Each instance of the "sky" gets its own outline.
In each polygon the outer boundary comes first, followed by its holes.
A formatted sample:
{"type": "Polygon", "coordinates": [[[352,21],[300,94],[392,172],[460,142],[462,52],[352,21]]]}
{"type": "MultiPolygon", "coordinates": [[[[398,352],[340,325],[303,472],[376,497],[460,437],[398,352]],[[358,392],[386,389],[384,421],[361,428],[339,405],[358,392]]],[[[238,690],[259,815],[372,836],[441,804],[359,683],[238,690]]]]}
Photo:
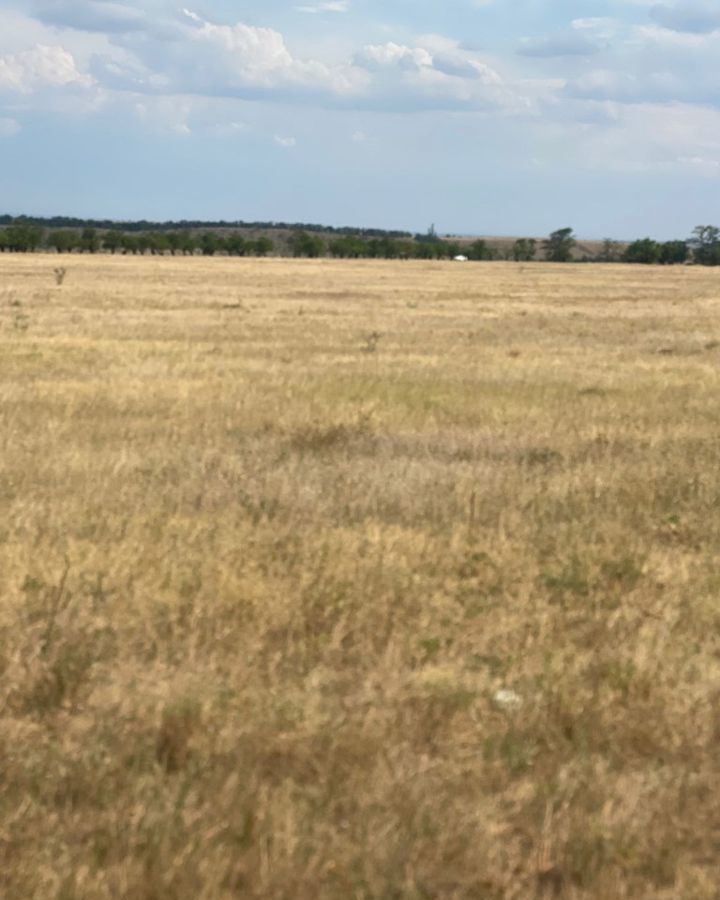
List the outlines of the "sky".
{"type": "Polygon", "coordinates": [[[720,224],[720,0],[261,0],[3,0],[0,9],[0,212],[112,218],[266,220],[426,230],[432,223],[443,234],[541,236],[566,225],[585,238],[686,237],[697,224],[720,224]]]}

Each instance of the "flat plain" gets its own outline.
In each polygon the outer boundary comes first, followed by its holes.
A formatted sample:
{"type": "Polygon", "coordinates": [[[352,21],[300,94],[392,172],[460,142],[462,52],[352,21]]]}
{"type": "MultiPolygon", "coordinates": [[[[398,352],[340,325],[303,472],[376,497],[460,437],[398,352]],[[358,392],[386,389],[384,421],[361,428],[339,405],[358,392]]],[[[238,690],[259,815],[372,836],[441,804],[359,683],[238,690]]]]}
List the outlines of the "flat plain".
{"type": "Polygon", "coordinates": [[[720,882],[720,271],[619,266],[21,256],[0,256],[0,895],[6,900],[337,900],[550,900],[712,900],[720,882]],[[54,284],[58,264],[68,269],[64,284],[54,284]]]}

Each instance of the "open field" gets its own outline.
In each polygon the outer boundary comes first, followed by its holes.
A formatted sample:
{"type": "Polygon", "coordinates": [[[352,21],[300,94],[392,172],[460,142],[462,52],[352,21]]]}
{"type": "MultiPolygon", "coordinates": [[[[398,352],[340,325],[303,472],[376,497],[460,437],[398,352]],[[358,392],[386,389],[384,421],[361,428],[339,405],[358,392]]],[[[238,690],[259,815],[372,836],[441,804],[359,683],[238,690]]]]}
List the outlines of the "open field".
{"type": "Polygon", "coordinates": [[[0,896],[5,900],[467,900],[587,900],[717,900],[720,871],[720,272],[689,268],[71,257],[64,286],[54,285],[55,256],[0,257],[0,896]]]}

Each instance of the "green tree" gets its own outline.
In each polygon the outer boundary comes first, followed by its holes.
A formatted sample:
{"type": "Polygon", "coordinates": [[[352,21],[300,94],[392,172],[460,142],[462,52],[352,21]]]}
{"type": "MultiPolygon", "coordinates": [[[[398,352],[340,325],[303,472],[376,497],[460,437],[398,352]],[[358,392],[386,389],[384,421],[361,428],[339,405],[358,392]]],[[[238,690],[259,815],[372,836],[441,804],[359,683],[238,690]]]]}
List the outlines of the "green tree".
{"type": "Polygon", "coordinates": [[[259,257],[263,257],[273,252],[274,248],[274,243],[268,236],[260,236],[254,243],[252,252],[259,257]]]}
{"type": "Polygon", "coordinates": [[[689,257],[689,248],[686,241],[675,240],[666,242],[661,245],[660,263],[667,265],[685,264],[689,257]]]}
{"type": "Polygon", "coordinates": [[[109,230],[102,235],[102,246],[114,255],[122,246],[122,238],[121,234],[114,230],[109,230]]]}
{"type": "Polygon", "coordinates": [[[294,257],[300,257],[304,255],[305,242],[309,236],[305,232],[299,231],[293,231],[288,240],[289,247],[294,257]]]}
{"type": "Polygon", "coordinates": [[[55,249],[59,253],[70,253],[79,248],[80,244],[80,234],[76,231],[62,229],[60,230],[53,230],[48,237],[48,246],[55,249]]]}
{"type": "Polygon", "coordinates": [[[352,235],[348,235],[331,241],[328,248],[331,255],[340,258],[360,258],[366,256],[368,252],[367,244],[361,238],[352,235]]]}
{"type": "Polygon", "coordinates": [[[387,259],[395,259],[400,257],[402,252],[402,245],[396,240],[388,236],[370,238],[365,244],[365,254],[368,258],[387,259]]]}
{"type": "Polygon", "coordinates": [[[548,261],[565,263],[571,260],[576,241],[572,228],[567,227],[554,231],[544,243],[545,256],[548,261]]]}
{"type": "Polygon", "coordinates": [[[641,264],[655,264],[660,261],[661,251],[661,245],[648,237],[631,243],[626,249],[623,256],[625,262],[641,264]]]}
{"type": "Polygon", "coordinates": [[[8,227],[5,232],[5,237],[7,248],[12,252],[20,252],[25,253],[37,250],[42,245],[42,232],[39,228],[19,222],[8,227]]]}
{"type": "Polygon", "coordinates": [[[699,265],[713,266],[720,265],[720,229],[714,226],[697,226],[694,230],[693,235],[689,243],[692,248],[694,261],[699,265]]]}
{"type": "Polygon", "coordinates": [[[324,255],[326,250],[325,243],[322,238],[316,235],[311,235],[306,243],[306,256],[313,258],[318,258],[324,255]]]}
{"type": "Polygon", "coordinates": [[[181,250],[182,244],[182,235],[177,232],[168,232],[166,237],[168,248],[172,256],[174,256],[181,250]]]}
{"type": "Polygon", "coordinates": [[[221,248],[219,236],[213,232],[204,232],[200,237],[200,249],[203,256],[212,256],[219,252],[221,248]]]}
{"type": "Polygon", "coordinates": [[[515,241],[512,251],[513,259],[517,262],[524,262],[531,261],[535,258],[537,251],[537,244],[535,239],[522,238],[515,241]]]}
{"type": "Polygon", "coordinates": [[[150,235],[150,250],[153,255],[164,255],[169,251],[170,247],[167,235],[161,232],[157,232],[150,235]]]}
{"type": "Polygon", "coordinates": [[[495,258],[495,252],[485,240],[479,239],[471,244],[467,252],[469,259],[476,261],[487,261],[495,258]]]}
{"type": "Polygon", "coordinates": [[[304,231],[293,231],[288,242],[294,257],[302,257],[319,258],[325,251],[325,243],[318,235],[311,235],[304,231]]]}
{"type": "Polygon", "coordinates": [[[29,252],[30,251],[36,251],[41,247],[43,240],[43,232],[41,228],[37,227],[27,226],[26,237],[29,252]]]}
{"type": "Polygon", "coordinates": [[[140,250],[138,238],[136,236],[127,234],[121,234],[121,246],[123,255],[127,255],[129,254],[136,255],[140,250]]]}
{"type": "Polygon", "coordinates": [[[348,251],[348,245],[347,238],[343,237],[344,238],[337,238],[329,242],[328,247],[328,251],[333,258],[347,258],[349,254],[348,251]]]}
{"type": "Polygon", "coordinates": [[[80,240],[80,247],[81,251],[93,254],[99,252],[100,246],[100,241],[96,229],[88,227],[83,229],[80,240]]]}
{"type": "Polygon", "coordinates": [[[444,247],[440,241],[416,240],[414,248],[414,257],[423,260],[432,260],[437,259],[444,255],[444,247]]]}
{"type": "Polygon", "coordinates": [[[189,231],[182,232],[179,248],[184,255],[193,256],[196,252],[198,247],[198,243],[194,235],[189,231]]]}
{"type": "Polygon", "coordinates": [[[153,239],[151,235],[145,232],[138,234],[136,240],[137,248],[140,255],[145,255],[152,249],[153,243],[153,239]]]}
{"type": "Polygon", "coordinates": [[[237,233],[233,233],[228,236],[225,242],[225,245],[227,253],[232,256],[243,256],[249,251],[248,243],[242,235],[237,233]]]}
{"type": "Polygon", "coordinates": [[[401,240],[397,242],[397,258],[403,260],[413,259],[415,246],[412,240],[401,240]]]}

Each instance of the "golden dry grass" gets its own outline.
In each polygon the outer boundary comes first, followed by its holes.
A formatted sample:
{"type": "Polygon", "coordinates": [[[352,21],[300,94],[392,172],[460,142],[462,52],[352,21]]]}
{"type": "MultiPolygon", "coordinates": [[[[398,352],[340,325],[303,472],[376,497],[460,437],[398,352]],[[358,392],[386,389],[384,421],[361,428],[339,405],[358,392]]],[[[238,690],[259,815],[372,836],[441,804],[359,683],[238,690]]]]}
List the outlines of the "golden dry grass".
{"type": "Polygon", "coordinates": [[[720,515],[720,272],[623,267],[69,258],[66,284],[54,286],[52,256],[0,257],[0,892],[4,900],[224,900],[234,898],[386,900],[530,898],[712,900],[720,882],[720,515]]]}

